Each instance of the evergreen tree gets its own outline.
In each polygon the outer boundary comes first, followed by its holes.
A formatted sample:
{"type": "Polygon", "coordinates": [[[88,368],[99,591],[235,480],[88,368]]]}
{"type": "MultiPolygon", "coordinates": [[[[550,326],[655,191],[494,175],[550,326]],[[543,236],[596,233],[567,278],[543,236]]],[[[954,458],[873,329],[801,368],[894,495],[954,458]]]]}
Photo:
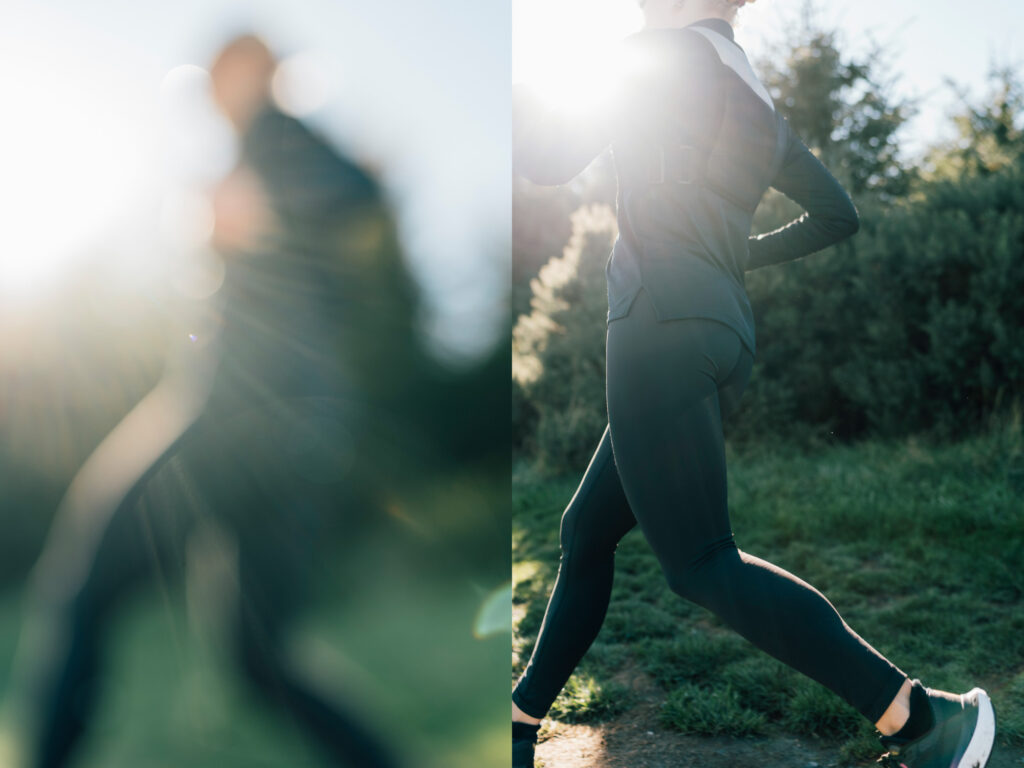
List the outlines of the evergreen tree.
{"type": "Polygon", "coordinates": [[[570,219],[572,212],[583,206],[594,204],[615,205],[616,183],[610,152],[600,156],[579,176],[568,184],[555,187],[538,186],[518,176],[514,181],[512,200],[512,306],[513,318],[530,312],[530,282],[548,260],[559,255],[571,235],[570,219]]]}
{"type": "Polygon", "coordinates": [[[607,314],[607,298],[604,268],[617,232],[614,210],[605,204],[580,207],[572,216],[572,235],[562,254],[550,260],[532,281],[531,312],[519,317],[513,332],[513,406],[514,438],[517,445],[548,471],[562,471],[584,467],[599,439],[607,419],[604,394],[604,336],[607,314]]]}
{"type": "Polygon", "coordinates": [[[792,26],[794,30],[760,67],[763,79],[778,107],[801,137],[829,168],[838,175],[854,196],[870,191],[886,197],[906,194],[913,174],[899,158],[898,134],[913,110],[913,105],[892,95],[892,83],[880,75],[886,59],[886,50],[877,44],[861,57],[846,56],[841,50],[838,32],[820,25],[814,1],[805,0],[799,23],[792,26]]]}
{"type": "Polygon", "coordinates": [[[990,89],[979,101],[973,101],[964,89],[950,83],[958,92],[963,105],[963,111],[952,116],[958,135],[953,142],[935,148],[927,157],[927,164],[933,178],[951,180],[967,174],[986,175],[999,172],[1024,158],[1024,82],[1012,67],[994,67],[989,75],[990,89]]]}

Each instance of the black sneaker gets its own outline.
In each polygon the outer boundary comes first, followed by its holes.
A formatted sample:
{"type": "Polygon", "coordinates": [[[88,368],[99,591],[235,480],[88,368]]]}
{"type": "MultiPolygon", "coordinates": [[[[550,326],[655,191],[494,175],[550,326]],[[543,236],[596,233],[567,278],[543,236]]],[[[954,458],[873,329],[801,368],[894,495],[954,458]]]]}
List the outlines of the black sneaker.
{"type": "Polygon", "coordinates": [[[540,725],[531,725],[523,723],[513,722],[512,727],[512,768],[534,768],[534,750],[540,725]]]}
{"type": "Polygon", "coordinates": [[[513,741],[512,750],[512,768],[534,768],[534,753],[535,741],[523,739],[513,741]]]}
{"type": "Polygon", "coordinates": [[[928,690],[928,699],[934,719],[934,726],[919,737],[911,740],[881,736],[882,746],[890,750],[877,761],[887,768],[984,768],[991,754],[995,733],[995,717],[991,702],[985,691],[978,687],[966,693],[949,697],[928,690]]]}

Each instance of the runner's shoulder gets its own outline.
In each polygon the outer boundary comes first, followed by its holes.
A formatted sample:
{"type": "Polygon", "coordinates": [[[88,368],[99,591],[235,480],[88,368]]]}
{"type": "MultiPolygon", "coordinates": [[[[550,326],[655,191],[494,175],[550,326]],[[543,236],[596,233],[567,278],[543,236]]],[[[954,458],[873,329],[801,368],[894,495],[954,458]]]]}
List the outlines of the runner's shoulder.
{"type": "Polygon", "coordinates": [[[666,67],[705,68],[720,64],[720,59],[713,45],[706,37],[692,29],[684,27],[665,29],[645,29],[632,34],[620,41],[618,49],[619,55],[628,59],[639,60],[646,59],[649,64],[657,68],[666,67]]]}

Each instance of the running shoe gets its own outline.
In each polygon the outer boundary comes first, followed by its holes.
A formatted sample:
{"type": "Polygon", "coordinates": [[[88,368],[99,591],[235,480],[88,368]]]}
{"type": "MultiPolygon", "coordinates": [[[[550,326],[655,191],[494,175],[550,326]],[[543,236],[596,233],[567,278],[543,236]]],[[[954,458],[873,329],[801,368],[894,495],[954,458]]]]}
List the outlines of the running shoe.
{"type": "Polygon", "coordinates": [[[534,750],[535,742],[528,740],[514,740],[512,747],[512,768],[534,768],[534,750]]]}
{"type": "Polygon", "coordinates": [[[975,688],[967,693],[949,696],[928,691],[928,699],[934,719],[934,726],[921,736],[910,740],[881,736],[881,743],[889,751],[877,761],[886,768],[985,768],[992,750],[995,733],[995,717],[991,702],[985,690],[975,688]]]}
{"type": "Polygon", "coordinates": [[[513,723],[512,731],[512,768],[534,768],[534,755],[539,727],[521,723],[513,723]]]}

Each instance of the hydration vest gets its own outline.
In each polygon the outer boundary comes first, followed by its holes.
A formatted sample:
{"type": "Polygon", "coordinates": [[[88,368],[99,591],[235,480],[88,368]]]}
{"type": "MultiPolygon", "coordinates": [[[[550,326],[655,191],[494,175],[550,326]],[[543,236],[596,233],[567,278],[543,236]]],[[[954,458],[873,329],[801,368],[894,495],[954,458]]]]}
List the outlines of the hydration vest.
{"type": "Polygon", "coordinates": [[[650,30],[635,37],[633,54],[642,63],[627,85],[627,105],[613,145],[620,182],[627,192],[664,194],[674,198],[691,194],[687,187],[708,189],[751,215],[777,172],[787,147],[788,129],[765,87],[758,80],[740,46],[711,27],[699,24],[680,29],[650,30]]]}

